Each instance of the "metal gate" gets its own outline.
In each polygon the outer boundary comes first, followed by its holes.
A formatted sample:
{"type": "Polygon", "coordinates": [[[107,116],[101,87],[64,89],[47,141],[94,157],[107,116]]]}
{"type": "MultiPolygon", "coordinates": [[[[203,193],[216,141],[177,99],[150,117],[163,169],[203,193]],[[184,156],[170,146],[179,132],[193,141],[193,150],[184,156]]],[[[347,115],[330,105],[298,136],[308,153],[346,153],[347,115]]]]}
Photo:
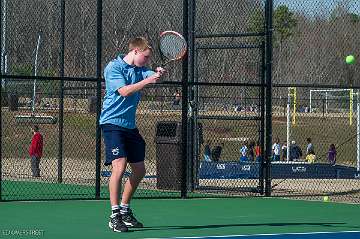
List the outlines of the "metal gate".
{"type": "MultiPolygon", "coordinates": [[[[188,156],[189,162],[187,174],[189,190],[197,192],[215,193],[222,195],[256,195],[265,193],[265,172],[269,177],[269,171],[265,170],[270,158],[265,155],[271,155],[271,145],[266,150],[265,143],[265,119],[271,122],[271,107],[265,108],[265,104],[270,103],[270,98],[265,102],[266,94],[272,91],[266,87],[271,85],[266,80],[266,61],[268,61],[266,53],[271,51],[271,43],[269,38],[271,21],[266,23],[265,19],[270,19],[272,5],[267,2],[258,6],[237,3],[236,6],[240,8],[253,7],[248,12],[259,11],[260,19],[264,20],[257,29],[246,29],[238,27],[234,31],[229,24],[234,21],[248,21],[247,16],[237,15],[231,16],[221,18],[224,23],[223,28],[203,28],[202,23],[212,20],[205,14],[201,16],[202,12],[194,1],[190,7],[194,14],[189,17],[189,32],[197,32],[189,35],[190,55],[188,74],[188,156]]],[[[221,6],[206,6],[207,12],[219,10],[226,12],[221,6]]],[[[271,124],[266,131],[271,134],[271,124]]],[[[227,7],[233,7],[230,3],[227,7]]]]}

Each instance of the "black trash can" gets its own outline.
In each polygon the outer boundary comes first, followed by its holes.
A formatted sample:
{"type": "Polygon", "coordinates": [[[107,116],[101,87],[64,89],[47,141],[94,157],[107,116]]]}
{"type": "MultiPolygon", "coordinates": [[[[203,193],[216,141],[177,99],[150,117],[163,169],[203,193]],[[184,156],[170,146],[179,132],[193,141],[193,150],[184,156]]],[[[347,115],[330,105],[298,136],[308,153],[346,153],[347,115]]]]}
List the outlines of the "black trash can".
{"type": "Polygon", "coordinates": [[[156,160],[157,182],[157,189],[176,190],[181,190],[182,160],[182,152],[181,127],[181,123],[173,121],[167,121],[165,122],[158,122],[156,126],[156,136],[155,140],[156,146],[156,160]]]}
{"type": "Polygon", "coordinates": [[[18,98],[17,94],[9,94],[8,97],[9,110],[12,111],[18,111],[18,98]]]}
{"type": "Polygon", "coordinates": [[[96,96],[92,96],[88,98],[88,107],[89,113],[96,113],[97,102],[97,98],[96,96]]]}
{"type": "MultiPolygon", "coordinates": [[[[181,181],[183,168],[182,143],[182,127],[181,122],[171,121],[162,121],[157,123],[155,140],[156,146],[156,160],[157,182],[157,189],[176,190],[181,190],[181,181]]],[[[199,143],[202,144],[203,140],[202,126],[199,122],[197,131],[199,138],[199,143]]]]}

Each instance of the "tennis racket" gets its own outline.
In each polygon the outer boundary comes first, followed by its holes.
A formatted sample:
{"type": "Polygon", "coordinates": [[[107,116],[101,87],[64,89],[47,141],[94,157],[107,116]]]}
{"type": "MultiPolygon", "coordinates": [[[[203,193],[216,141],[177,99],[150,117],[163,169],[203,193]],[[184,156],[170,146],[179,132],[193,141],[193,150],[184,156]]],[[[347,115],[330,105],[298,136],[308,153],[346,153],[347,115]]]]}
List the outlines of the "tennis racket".
{"type": "Polygon", "coordinates": [[[180,60],[184,58],[186,54],[187,50],[187,44],[185,39],[180,33],[173,31],[165,31],[160,34],[159,46],[160,54],[160,55],[164,63],[161,64],[161,68],[167,65],[172,62],[180,60]]]}

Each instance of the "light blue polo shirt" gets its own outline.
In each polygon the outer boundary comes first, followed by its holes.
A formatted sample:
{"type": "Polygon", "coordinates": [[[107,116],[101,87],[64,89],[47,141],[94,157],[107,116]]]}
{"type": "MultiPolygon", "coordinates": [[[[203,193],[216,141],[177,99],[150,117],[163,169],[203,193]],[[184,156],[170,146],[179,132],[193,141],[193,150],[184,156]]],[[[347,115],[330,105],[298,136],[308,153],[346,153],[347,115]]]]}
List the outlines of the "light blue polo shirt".
{"type": "Polygon", "coordinates": [[[127,64],[123,59],[124,55],[120,55],[105,67],[104,73],[106,89],[102,110],[99,121],[100,125],[107,124],[111,124],[130,129],[136,128],[136,109],[140,99],[140,92],[136,92],[129,96],[125,97],[121,96],[118,91],[121,87],[139,82],[155,73],[155,72],[145,67],[136,67],[136,66],[127,64]]]}

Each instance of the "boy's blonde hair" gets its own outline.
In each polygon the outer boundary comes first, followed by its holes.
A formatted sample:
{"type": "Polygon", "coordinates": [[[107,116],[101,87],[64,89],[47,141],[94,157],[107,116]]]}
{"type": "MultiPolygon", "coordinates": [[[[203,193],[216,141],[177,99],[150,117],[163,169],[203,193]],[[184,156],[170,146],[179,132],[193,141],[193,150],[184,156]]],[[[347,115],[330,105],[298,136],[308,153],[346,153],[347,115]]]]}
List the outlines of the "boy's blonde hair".
{"type": "Polygon", "coordinates": [[[143,51],[148,50],[146,49],[152,50],[152,48],[149,43],[147,39],[143,37],[138,37],[131,39],[129,42],[129,51],[131,51],[137,48],[141,51],[143,51]]]}

